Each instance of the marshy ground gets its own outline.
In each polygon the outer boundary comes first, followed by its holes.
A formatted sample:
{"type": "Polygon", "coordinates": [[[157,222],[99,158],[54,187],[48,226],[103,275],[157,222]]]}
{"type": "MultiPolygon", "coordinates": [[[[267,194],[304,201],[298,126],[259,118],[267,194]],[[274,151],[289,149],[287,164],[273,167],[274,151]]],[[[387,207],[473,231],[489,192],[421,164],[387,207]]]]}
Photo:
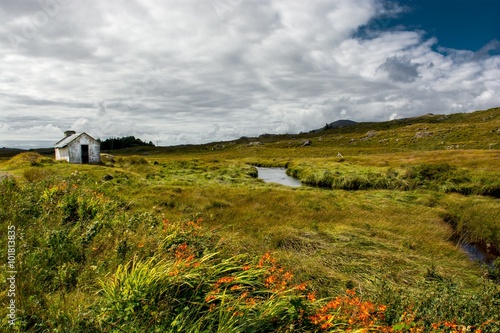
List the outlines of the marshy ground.
{"type": "MultiPolygon", "coordinates": [[[[110,153],[102,165],[69,165],[31,152],[3,159],[0,168],[10,176],[1,178],[0,216],[3,229],[15,224],[17,232],[16,254],[18,314],[14,330],[36,332],[50,331],[71,332],[147,332],[156,330],[174,332],[294,332],[362,330],[404,332],[500,331],[500,260],[489,266],[470,260],[459,244],[474,243],[496,256],[500,247],[500,155],[500,109],[495,109],[463,115],[429,116],[386,123],[364,124],[297,135],[267,136],[224,143],[181,147],[139,147],[110,153]],[[280,167],[309,186],[293,187],[266,183],[257,177],[256,166],[280,167]]],[[[2,326],[10,327],[2,309],[2,326]]]]}

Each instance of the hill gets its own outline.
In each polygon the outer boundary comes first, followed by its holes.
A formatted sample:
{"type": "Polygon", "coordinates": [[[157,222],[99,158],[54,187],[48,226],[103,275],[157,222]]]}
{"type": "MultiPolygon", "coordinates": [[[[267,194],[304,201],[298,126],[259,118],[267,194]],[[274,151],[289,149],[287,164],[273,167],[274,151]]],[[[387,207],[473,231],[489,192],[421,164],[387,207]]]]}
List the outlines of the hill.
{"type": "Polygon", "coordinates": [[[357,124],[357,122],[349,120],[338,120],[336,121],[328,124],[322,129],[325,130],[332,129],[350,126],[353,126],[357,124]]]}
{"type": "Polygon", "coordinates": [[[329,125],[322,129],[314,130],[308,133],[277,135],[267,135],[266,137],[250,138],[250,140],[268,144],[272,143],[282,147],[294,147],[300,145],[301,140],[311,140],[314,144],[322,147],[355,148],[377,148],[386,151],[395,151],[421,149],[429,150],[454,149],[481,149],[500,148],[500,107],[486,110],[469,113],[461,113],[446,115],[438,115],[430,114],[414,117],[382,122],[362,122],[358,123],[349,121],[332,122],[333,128],[329,125]]]}

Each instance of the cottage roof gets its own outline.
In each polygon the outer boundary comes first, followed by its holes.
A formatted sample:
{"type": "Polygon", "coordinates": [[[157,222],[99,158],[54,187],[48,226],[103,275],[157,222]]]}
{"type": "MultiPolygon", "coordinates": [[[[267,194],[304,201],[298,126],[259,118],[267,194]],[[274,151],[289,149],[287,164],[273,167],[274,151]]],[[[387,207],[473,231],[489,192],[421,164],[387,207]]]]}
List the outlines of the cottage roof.
{"type": "Polygon", "coordinates": [[[76,133],[66,137],[57,142],[54,146],[54,148],[63,148],[67,146],[70,143],[79,137],[84,134],[91,138],[92,140],[96,140],[95,139],[91,137],[91,136],[84,132],[80,132],[82,133],[76,133]]]}

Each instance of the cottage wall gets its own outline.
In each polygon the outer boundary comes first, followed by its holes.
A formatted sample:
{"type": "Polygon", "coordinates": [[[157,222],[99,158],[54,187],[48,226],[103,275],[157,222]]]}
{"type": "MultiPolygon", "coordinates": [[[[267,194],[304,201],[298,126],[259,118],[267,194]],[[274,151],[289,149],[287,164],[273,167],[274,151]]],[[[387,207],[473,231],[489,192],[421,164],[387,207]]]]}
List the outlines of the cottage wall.
{"type": "Polygon", "coordinates": [[[77,138],[69,143],[67,147],[69,151],[69,163],[82,163],[82,159],[81,156],[82,152],[81,145],[89,145],[89,164],[95,164],[100,162],[100,143],[92,138],[85,134],[83,134],[77,138]]]}
{"type": "Polygon", "coordinates": [[[69,152],[68,147],[63,147],[65,148],[56,148],[55,151],[55,156],[56,160],[67,160],[65,161],[69,162],[69,152]]]}

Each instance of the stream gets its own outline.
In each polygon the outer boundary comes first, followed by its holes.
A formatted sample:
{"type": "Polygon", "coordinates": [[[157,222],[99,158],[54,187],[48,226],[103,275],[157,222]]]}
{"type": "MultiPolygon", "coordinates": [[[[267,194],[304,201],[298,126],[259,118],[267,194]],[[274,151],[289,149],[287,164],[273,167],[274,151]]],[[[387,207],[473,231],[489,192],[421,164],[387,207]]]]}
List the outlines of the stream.
{"type": "Polygon", "coordinates": [[[481,264],[485,264],[491,268],[495,259],[495,255],[487,252],[484,248],[479,246],[479,245],[468,243],[462,243],[464,244],[459,244],[460,248],[464,251],[471,261],[475,261],[481,263],[481,264]]]}
{"type": "MultiPolygon", "coordinates": [[[[277,183],[282,185],[294,187],[298,187],[302,186],[301,180],[288,176],[285,168],[278,168],[256,167],[258,171],[258,177],[266,182],[271,183],[277,183]]],[[[465,252],[471,261],[476,261],[486,265],[491,266],[493,261],[495,257],[491,254],[486,252],[486,250],[475,244],[463,243],[461,244],[459,243],[460,248],[465,252]]]]}
{"type": "Polygon", "coordinates": [[[289,176],[286,173],[286,168],[274,168],[256,167],[258,171],[258,177],[266,182],[272,183],[276,183],[288,186],[294,187],[298,187],[302,186],[300,180],[289,176]]]}

